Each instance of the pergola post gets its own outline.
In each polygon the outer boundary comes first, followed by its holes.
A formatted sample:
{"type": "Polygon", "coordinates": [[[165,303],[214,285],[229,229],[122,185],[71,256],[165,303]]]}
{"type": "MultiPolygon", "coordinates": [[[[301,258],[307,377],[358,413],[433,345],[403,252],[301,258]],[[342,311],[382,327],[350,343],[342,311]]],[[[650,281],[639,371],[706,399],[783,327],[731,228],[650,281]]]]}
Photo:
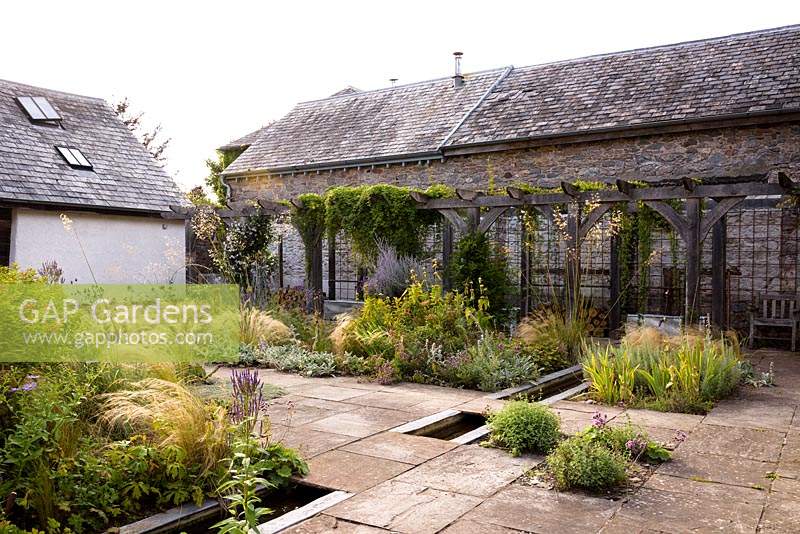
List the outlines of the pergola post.
{"type": "Polygon", "coordinates": [[[442,283],[443,287],[446,291],[450,289],[449,267],[453,250],[454,234],[453,226],[446,220],[444,219],[442,229],[442,264],[441,268],[442,278],[442,283]]]}
{"type": "Polygon", "coordinates": [[[621,240],[617,234],[611,235],[610,246],[610,264],[609,273],[610,277],[609,290],[609,298],[610,304],[608,326],[610,334],[619,329],[621,325],[621,310],[622,306],[621,297],[621,270],[619,265],[621,240]]]}
{"type": "Polygon", "coordinates": [[[701,198],[687,198],[686,203],[686,230],[685,234],[686,256],[686,284],[685,321],[687,325],[694,323],[698,319],[701,258],[701,248],[702,238],[700,234],[701,220],[701,198]]]}
{"type": "Polygon", "coordinates": [[[727,233],[726,217],[724,216],[712,227],[712,322],[717,328],[722,329],[727,328],[727,296],[726,292],[727,280],[727,249],[726,245],[727,233]]]}
{"type": "Polygon", "coordinates": [[[329,236],[328,241],[328,293],[327,298],[330,300],[336,300],[336,241],[335,236],[329,236]]]}
{"type": "Polygon", "coordinates": [[[314,245],[311,252],[311,269],[309,274],[308,287],[310,291],[309,302],[307,302],[307,307],[317,313],[322,312],[323,267],[322,263],[322,241],[320,238],[314,245]]]}
{"type": "Polygon", "coordinates": [[[280,235],[278,241],[278,247],[277,251],[278,261],[278,284],[280,288],[284,288],[284,248],[283,237],[284,236],[280,235]]]}
{"type": "Polygon", "coordinates": [[[529,312],[530,294],[530,287],[529,256],[530,252],[527,246],[527,228],[523,221],[520,230],[520,299],[519,308],[522,316],[527,316],[529,312]]]}
{"type": "Polygon", "coordinates": [[[477,232],[480,224],[480,208],[469,208],[467,211],[467,228],[470,233],[477,232]]]}
{"type": "Polygon", "coordinates": [[[581,203],[576,202],[569,205],[568,209],[566,229],[567,234],[566,236],[567,246],[565,260],[565,301],[568,318],[572,318],[578,304],[580,295],[580,249],[581,245],[580,226],[580,215],[582,207],[581,203]]]}

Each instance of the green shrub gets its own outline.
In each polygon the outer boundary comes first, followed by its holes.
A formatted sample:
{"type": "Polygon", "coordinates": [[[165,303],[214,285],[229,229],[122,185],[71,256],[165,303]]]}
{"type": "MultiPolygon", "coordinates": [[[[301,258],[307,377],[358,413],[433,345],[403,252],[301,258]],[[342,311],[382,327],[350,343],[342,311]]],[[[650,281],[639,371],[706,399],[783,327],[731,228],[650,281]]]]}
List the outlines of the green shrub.
{"type": "Polygon", "coordinates": [[[333,376],[336,371],[336,360],[333,354],[327,353],[310,351],[301,346],[296,345],[274,346],[263,345],[255,352],[255,362],[281,371],[296,372],[305,376],[333,376]]]}
{"type": "MultiPolygon", "coordinates": [[[[595,424],[582,431],[578,436],[586,440],[603,447],[632,461],[643,459],[652,462],[661,462],[669,460],[671,455],[664,447],[650,439],[645,431],[633,425],[628,421],[625,425],[615,426],[603,424],[595,424]]],[[[595,420],[599,417],[603,417],[596,413],[595,420]]]]}
{"type": "Polygon", "coordinates": [[[453,288],[464,291],[472,300],[471,304],[475,307],[479,307],[479,299],[483,298],[488,300],[488,310],[497,322],[502,323],[508,319],[508,302],[514,291],[514,287],[511,283],[507,266],[507,257],[499,247],[493,246],[485,233],[470,233],[461,238],[454,251],[449,264],[449,272],[451,283],[453,288]]]}
{"type": "Polygon", "coordinates": [[[491,432],[491,442],[498,445],[509,449],[513,456],[517,456],[524,452],[536,452],[547,453],[556,445],[560,436],[559,430],[560,424],[558,417],[548,408],[539,404],[522,401],[510,401],[499,411],[490,415],[488,419],[488,425],[491,432]]]}
{"type": "Polygon", "coordinates": [[[448,360],[455,357],[476,341],[488,324],[488,317],[484,311],[483,303],[478,309],[471,307],[466,297],[456,292],[445,292],[439,284],[428,287],[416,281],[398,298],[382,298],[368,295],[363,306],[355,315],[341,322],[330,336],[339,355],[349,353],[356,358],[381,360],[377,366],[383,368],[383,362],[390,363],[397,375],[406,379],[434,382],[440,379],[440,373],[445,367],[449,368],[448,360]]]}
{"type": "Polygon", "coordinates": [[[611,488],[624,484],[627,480],[625,457],[621,454],[611,450],[599,443],[584,436],[575,436],[560,443],[547,458],[547,465],[554,477],[557,488],[562,489],[578,488],[595,491],[611,488]]]}
{"type": "Polygon", "coordinates": [[[481,337],[475,344],[467,348],[459,357],[455,366],[448,370],[445,362],[441,363],[442,370],[440,374],[451,383],[469,388],[476,388],[483,391],[495,391],[534,380],[540,376],[538,364],[534,356],[528,353],[521,347],[499,335],[489,332],[481,337]]]}

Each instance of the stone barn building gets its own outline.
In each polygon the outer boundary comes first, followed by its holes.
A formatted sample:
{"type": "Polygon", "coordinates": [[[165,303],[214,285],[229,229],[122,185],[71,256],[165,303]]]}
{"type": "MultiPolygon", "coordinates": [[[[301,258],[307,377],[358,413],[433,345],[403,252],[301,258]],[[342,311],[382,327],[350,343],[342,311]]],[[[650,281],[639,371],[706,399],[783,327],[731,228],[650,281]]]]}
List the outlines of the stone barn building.
{"type": "MultiPolygon", "coordinates": [[[[523,67],[507,67],[473,73],[367,91],[348,88],[326,98],[297,104],[287,115],[272,124],[224,146],[220,150],[246,150],[222,173],[233,201],[255,198],[288,199],[305,192],[323,192],[332,186],[383,183],[420,187],[437,183],[477,190],[498,189],[517,183],[556,187],[561,180],[648,180],[726,177],[782,172],[800,178],[800,25],[701,40],[523,67]]],[[[740,316],[759,291],[797,291],[797,211],[766,202],[762,208],[755,205],[728,215],[730,312],[740,316]]],[[[300,241],[287,229],[284,246],[284,285],[303,284],[304,274],[300,241]]],[[[671,306],[657,288],[680,261],[677,256],[650,270],[656,290],[643,311],[669,312],[671,306]]],[[[508,240],[515,223],[507,221],[499,238],[508,240]]]]}

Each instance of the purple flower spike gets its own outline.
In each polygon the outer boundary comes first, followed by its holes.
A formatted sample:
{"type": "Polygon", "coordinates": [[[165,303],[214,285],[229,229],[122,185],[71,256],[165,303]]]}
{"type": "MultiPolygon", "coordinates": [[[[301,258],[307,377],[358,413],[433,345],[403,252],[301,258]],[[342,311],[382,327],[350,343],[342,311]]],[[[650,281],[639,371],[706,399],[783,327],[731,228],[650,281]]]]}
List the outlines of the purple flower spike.
{"type": "Polygon", "coordinates": [[[15,392],[19,391],[19,388],[15,387],[11,387],[9,391],[11,392],[15,392]]]}
{"type": "Polygon", "coordinates": [[[35,380],[39,379],[40,376],[38,375],[29,374],[26,378],[30,380],[35,380]]]}
{"type": "Polygon", "coordinates": [[[234,369],[231,374],[231,378],[233,390],[233,401],[229,413],[229,417],[234,424],[239,424],[245,421],[249,422],[251,433],[254,428],[260,412],[265,409],[266,403],[263,399],[263,384],[261,381],[257,370],[250,370],[246,369],[238,370],[234,369]]]}
{"type": "Polygon", "coordinates": [[[27,382],[20,388],[24,391],[30,391],[36,388],[38,383],[34,382],[27,382]]]}
{"type": "Polygon", "coordinates": [[[608,419],[607,416],[597,411],[592,417],[592,425],[596,428],[603,428],[606,424],[608,419]]]}

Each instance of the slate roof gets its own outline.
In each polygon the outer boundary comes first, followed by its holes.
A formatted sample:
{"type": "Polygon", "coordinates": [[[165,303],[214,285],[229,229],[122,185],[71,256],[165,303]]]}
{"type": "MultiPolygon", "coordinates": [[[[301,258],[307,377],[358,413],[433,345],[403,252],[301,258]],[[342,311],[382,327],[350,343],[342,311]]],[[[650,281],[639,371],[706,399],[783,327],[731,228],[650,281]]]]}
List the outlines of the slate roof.
{"type": "Polygon", "coordinates": [[[298,104],[290,113],[272,124],[265,133],[225,170],[224,175],[251,170],[299,167],[355,160],[388,159],[414,155],[435,153],[439,145],[496,80],[503,71],[493,70],[468,76],[463,87],[455,89],[450,78],[446,78],[372,91],[346,94],[298,104]]]}
{"type": "Polygon", "coordinates": [[[227,150],[250,147],[269,126],[269,125],[263,127],[237,139],[233,140],[226,144],[219,147],[219,150],[227,150]]]}
{"type": "Polygon", "coordinates": [[[545,138],[627,128],[709,120],[766,113],[800,112],[800,25],[716,38],[595,56],[513,69],[505,77],[503,69],[468,75],[464,87],[455,90],[448,78],[300,103],[283,118],[261,132],[249,148],[225,171],[226,175],[333,167],[359,162],[374,162],[439,153],[456,146],[545,138]]]}
{"type": "Polygon", "coordinates": [[[614,128],[657,124],[678,121],[693,121],[769,111],[800,111],[800,25],[785,28],[653,48],[628,51],[517,69],[498,86],[475,113],[470,116],[450,141],[450,145],[505,141],[536,137],[545,137],[614,128]]]}
{"type": "Polygon", "coordinates": [[[169,211],[169,205],[183,203],[183,196],[174,182],[114,113],[113,109],[102,99],[76,95],[0,80],[0,200],[72,206],[86,206],[110,209],[152,212],[169,211]],[[44,96],[63,118],[60,125],[33,124],[16,99],[20,96],[44,96]],[[79,148],[93,165],[93,170],[72,169],[55,149],[57,145],[79,148]]]}

